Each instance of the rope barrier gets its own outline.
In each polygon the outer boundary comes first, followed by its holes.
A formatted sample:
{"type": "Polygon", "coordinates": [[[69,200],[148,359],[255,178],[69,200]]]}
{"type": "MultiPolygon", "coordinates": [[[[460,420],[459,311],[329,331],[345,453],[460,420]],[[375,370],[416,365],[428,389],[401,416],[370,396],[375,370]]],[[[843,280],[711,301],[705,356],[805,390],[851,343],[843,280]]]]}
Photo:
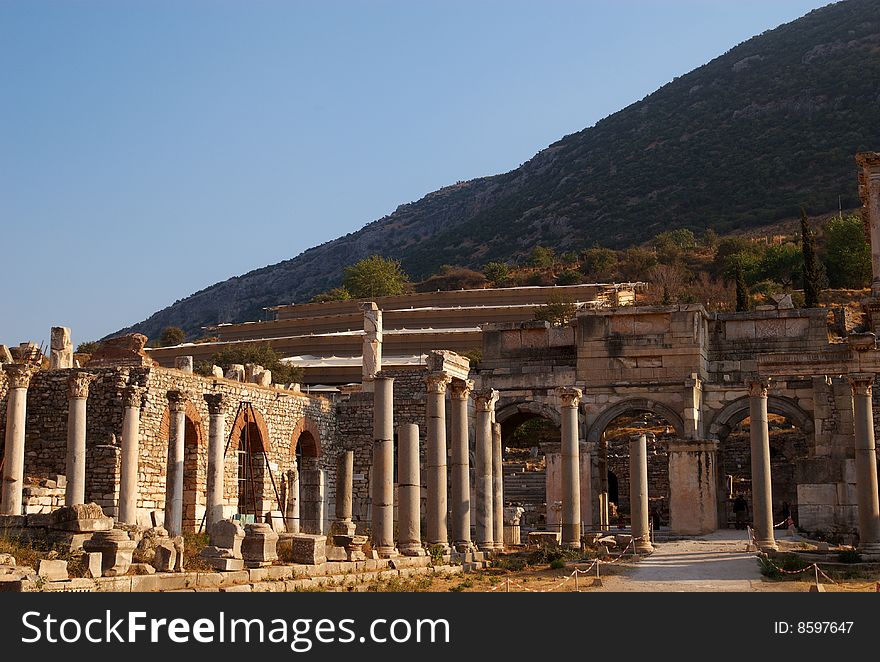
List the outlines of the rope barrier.
{"type": "Polygon", "coordinates": [[[869,582],[865,584],[855,585],[850,585],[842,583],[832,578],[823,571],[818,563],[814,563],[802,569],[794,571],[783,569],[768,559],[762,557],[758,557],[762,563],[770,566],[780,573],[788,575],[795,575],[805,573],[813,569],[816,577],[815,581],[818,586],[819,582],[819,574],[829,582],[839,587],[845,591],[860,591],[873,586],[880,591],[880,583],[876,582],[869,582]]]}

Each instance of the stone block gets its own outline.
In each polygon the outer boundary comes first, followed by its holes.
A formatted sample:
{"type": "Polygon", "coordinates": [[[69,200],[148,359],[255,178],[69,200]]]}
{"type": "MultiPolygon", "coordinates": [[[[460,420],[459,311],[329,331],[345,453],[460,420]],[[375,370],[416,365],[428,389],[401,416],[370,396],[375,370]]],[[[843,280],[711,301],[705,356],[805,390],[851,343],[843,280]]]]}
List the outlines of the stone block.
{"type": "Polygon", "coordinates": [[[7,566],[16,566],[16,559],[10,554],[4,553],[0,553],[0,565],[7,566]]]}
{"type": "Polygon", "coordinates": [[[244,560],[240,558],[229,558],[212,557],[203,559],[215,570],[223,572],[240,571],[244,569],[244,560]]]}
{"type": "Polygon", "coordinates": [[[241,553],[242,543],[245,537],[245,531],[239,522],[234,520],[220,520],[212,525],[210,533],[211,544],[219,548],[229,549],[233,558],[241,558],[241,553]]]}
{"type": "Polygon", "coordinates": [[[245,525],[245,537],[242,543],[242,556],[248,567],[254,567],[263,564],[269,564],[278,559],[277,548],[278,534],[266,523],[256,523],[245,525]]]}
{"type": "Polygon", "coordinates": [[[65,560],[49,560],[43,559],[38,562],[37,574],[46,581],[61,581],[69,579],[68,568],[68,562],[65,560]]]}
{"type": "Polygon", "coordinates": [[[160,572],[171,572],[175,569],[177,558],[177,553],[174,544],[169,540],[160,542],[156,547],[154,555],[153,564],[154,568],[160,572]]]}
{"type": "Polygon", "coordinates": [[[326,555],[325,550],[327,537],[322,535],[302,534],[292,534],[292,558],[294,563],[299,563],[311,565],[321,564],[326,562],[326,555]]]}
{"type": "Polygon", "coordinates": [[[91,552],[86,554],[87,568],[86,575],[87,577],[96,578],[101,577],[103,573],[102,564],[102,552],[91,552]]]}
{"type": "Polygon", "coordinates": [[[113,528],[113,519],[104,515],[102,508],[95,503],[79,504],[60,508],[51,514],[51,528],[58,530],[77,532],[106,532],[113,528]]]}
{"type": "Polygon", "coordinates": [[[89,540],[83,542],[83,548],[85,552],[100,552],[102,556],[102,576],[117,576],[126,574],[132,562],[132,557],[136,544],[125,532],[117,529],[112,529],[108,531],[96,531],[89,540]]]}
{"type": "Polygon", "coordinates": [[[242,585],[235,585],[223,587],[219,588],[221,592],[244,592],[251,593],[251,586],[248,584],[244,584],[242,585]]]}
{"type": "Polygon", "coordinates": [[[189,374],[193,374],[193,356],[179,356],[175,357],[175,368],[189,374]]]}

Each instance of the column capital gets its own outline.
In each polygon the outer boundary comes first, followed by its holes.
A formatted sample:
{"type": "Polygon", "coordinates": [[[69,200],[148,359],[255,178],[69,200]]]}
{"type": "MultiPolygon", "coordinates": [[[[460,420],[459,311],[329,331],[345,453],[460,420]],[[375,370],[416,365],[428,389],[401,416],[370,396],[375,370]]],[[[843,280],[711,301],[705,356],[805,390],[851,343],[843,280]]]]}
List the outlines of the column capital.
{"type": "Polygon", "coordinates": [[[574,387],[559,387],[555,390],[557,397],[560,398],[563,408],[577,408],[582,397],[582,390],[574,387]]]}
{"type": "Polygon", "coordinates": [[[852,373],[847,375],[847,378],[850,384],[852,390],[853,396],[861,395],[862,396],[872,396],[872,388],[876,377],[877,376],[871,373],[852,373]]]}
{"type": "Polygon", "coordinates": [[[38,371],[37,367],[31,364],[17,363],[6,363],[1,366],[6,373],[10,389],[21,388],[28,388],[31,378],[38,371]]]}
{"type": "Polygon", "coordinates": [[[222,407],[224,403],[225,396],[221,393],[207,393],[202,395],[207,404],[210,415],[222,414],[222,407]]]}
{"type": "Polygon", "coordinates": [[[429,393],[445,393],[447,388],[451,381],[451,377],[446,372],[431,372],[426,375],[426,379],[427,389],[429,393]]]}
{"type": "Polygon", "coordinates": [[[186,407],[186,399],[187,401],[186,393],[180,390],[169,390],[167,393],[167,398],[169,402],[169,408],[171,412],[176,413],[184,412],[186,407]]]}
{"type": "Polygon", "coordinates": [[[129,385],[124,388],[122,392],[122,398],[125,407],[135,407],[140,408],[143,393],[145,389],[139,386],[129,385]]]}
{"type": "Polygon", "coordinates": [[[498,391],[494,389],[482,389],[473,393],[476,411],[489,412],[494,411],[494,406],[500,397],[498,391]]]}
{"type": "Polygon", "coordinates": [[[474,386],[473,380],[452,379],[450,386],[450,397],[454,400],[466,401],[473,390],[474,386]]]}
{"type": "Polygon", "coordinates": [[[750,397],[761,397],[766,398],[768,394],[770,378],[755,376],[744,379],[750,397]]]}
{"type": "Polygon", "coordinates": [[[67,384],[68,386],[68,397],[74,399],[85,399],[88,397],[90,384],[96,379],[97,375],[83,370],[73,370],[69,375],[67,384]]]}

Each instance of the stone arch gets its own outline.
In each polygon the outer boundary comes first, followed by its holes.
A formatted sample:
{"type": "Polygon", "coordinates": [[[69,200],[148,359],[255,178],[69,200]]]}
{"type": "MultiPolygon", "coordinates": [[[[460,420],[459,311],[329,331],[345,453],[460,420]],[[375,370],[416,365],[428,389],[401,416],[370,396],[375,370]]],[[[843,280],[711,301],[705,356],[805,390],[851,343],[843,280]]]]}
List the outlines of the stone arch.
{"type": "Polygon", "coordinates": [[[322,451],[322,445],[321,436],[317,424],[311,419],[307,417],[303,417],[297,423],[291,435],[290,452],[290,456],[295,456],[298,448],[304,457],[320,458],[322,451]]]}
{"type": "Polygon", "coordinates": [[[558,427],[561,426],[561,417],[559,411],[554,408],[542,403],[533,401],[523,401],[508,404],[500,408],[496,408],[495,417],[496,422],[503,423],[509,419],[519,414],[529,414],[541,417],[549,420],[558,427]]]}
{"type": "MultiPolygon", "coordinates": [[[[723,441],[728,435],[734,426],[749,416],[750,412],[748,396],[743,396],[731,402],[714,417],[709,428],[709,438],[723,441]]],[[[799,407],[794,401],[786,397],[770,395],[767,402],[768,413],[783,416],[792,422],[808,436],[812,434],[814,426],[812,416],[799,407]]]]}
{"type": "Polygon", "coordinates": [[[238,450],[238,446],[241,434],[246,424],[253,424],[259,433],[259,441],[261,449],[270,452],[270,439],[267,425],[264,416],[256,407],[251,406],[249,407],[241,407],[238,412],[229,433],[229,448],[227,452],[234,452],[238,450]]]}
{"type": "Polygon", "coordinates": [[[664,418],[674,427],[676,434],[679,438],[684,438],[684,424],[679,413],[663,403],[646,398],[631,398],[618,402],[601,412],[589,430],[586,441],[598,443],[602,434],[611,422],[618,417],[629,412],[648,411],[664,418]]]}

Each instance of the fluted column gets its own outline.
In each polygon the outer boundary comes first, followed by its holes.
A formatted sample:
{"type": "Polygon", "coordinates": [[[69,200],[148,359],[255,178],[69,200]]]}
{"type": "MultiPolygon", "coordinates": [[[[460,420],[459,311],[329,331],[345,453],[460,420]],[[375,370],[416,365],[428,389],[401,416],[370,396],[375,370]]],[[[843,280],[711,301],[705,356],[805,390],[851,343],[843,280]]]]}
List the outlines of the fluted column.
{"type": "Polygon", "coordinates": [[[66,481],[65,506],[85,503],[86,427],[86,414],[89,386],[97,376],[82,370],[73,370],[68,379],[68,411],[67,432],[66,481]]]}
{"type": "Polygon", "coordinates": [[[457,552],[468,552],[472,547],[470,530],[471,520],[468,418],[468,400],[473,387],[473,381],[454,379],[451,384],[450,391],[451,413],[451,438],[452,510],[452,540],[457,552]]]}
{"type": "Polygon", "coordinates": [[[556,392],[561,402],[561,445],[562,501],[562,543],[564,547],[579,549],[581,545],[581,516],[580,469],[578,415],[578,409],[582,391],[576,388],[560,387],[556,392]]]}
{"type": "Polygon", "coordinates": [[[186,395],[180,391],[168,390],[167,395],[169,403],[169,440],[166,482],[165,509],[165,527],[172,538],[182,534],[184,469],[186,407],[186,395]]]}
{"type": "Polygon", "coordinates": [[[209,416],[208,457],[206,502],[206,530],[210,532],[213,524],[224,519],[225,481],[225,417],[223,410],[225,396],[221,393],[212,393],[202,395],[208,406],[209,416]]]}
{"type": "Polygon", "coordinates": [[[417,424],[405,424],[398,427],[398,450],[399,454],[398,475],[398,492],[399,496],[398,515],[398,550],[406,556],[425,556],[425,551],[421,543],[420,522],[420,496],[421,490],[419,456],[419,429],[417,424]]]}
{"type": "Polygon", "coordinates": [[[504,551],[504,538],[503,533],[504,525],[503,476],[503,456],[502,451],[501,428],[500,424],[494,422],[494,410],[492,420],[492,453],[493,517],[493,544],[496,551],[504,551]]]}
{"type": "Polygon", "coordinates": [[[643,434],[630,439],[630,519],[635,551],[640,554],[653,552],[653,547],[650,541],[648,495],[648,484],[646,435],[643,434]]]}
{"type": "Polygon", "coordinates": [[[426,440],[427,490],[427,542],[429,546],[439,546],[444,552],[448,551],[447,512],[448,508],[447,493],[447,447],[445,405],[445,394],[451,379],[445,372],[428,373],[426,378],[427,392],[426,417],[427,421],[426,440]]]}
{"type": "Polygon", "coordinates": [[[875,441],[872,400],[872,390],[875,374],[851,374],[849,378],[853,394],[855,440],[854,441],[859,523],[859,550],[864,553],[873,555],[880,554],[880,503],[878,499],[877,459],[875,441]]]}
{"type": "Polygon", "coordinates": [[[769,551],[778,549],[774,536],[772,514],[771,476],[767,408],[769,381],[765,379],[751,379],[746,382],[749,394],[750,418],[752,509],[756,543],[760,550],[769,551]]]}
{"type": "Polygon", "coordinates": [[[122,391],[124,409],[122,428],[119,504],[118,511],[118,521],[128,524],[137,524],[137,503],[139,495],[138,469],[140,412],[143,388],[135,386],[128,386],[122,391]]]}
{"type": "Polygon", "coordinates": [[[498,392],[492,389],[475,392],[474,397],[476,413],[475,477],[476,499],[476,541],[480,551],[494,551],[493,500],[494,492],[492,466],[492,421],[495,403],[498,398],[498,392]]]}
{"type": "Polygon", "coordinates": [[[24,471],[26,411],[27,389],[31,378],[37,370],[34,366],[14,363],[1,366],[6,374],[9,387],[7,405],[2,484],[2,504],[0,504],[0,515],[22,515],[22,494],[24,471]]]}
{"type": "Polygon", "coordinates": [[[393,378],[386,377],[379,373],[374,380],[373,461],[370,478],[372,507],[372,546],[381,558],[389,558],[397,555],[394,544],[393,491],[393,378]]]}

